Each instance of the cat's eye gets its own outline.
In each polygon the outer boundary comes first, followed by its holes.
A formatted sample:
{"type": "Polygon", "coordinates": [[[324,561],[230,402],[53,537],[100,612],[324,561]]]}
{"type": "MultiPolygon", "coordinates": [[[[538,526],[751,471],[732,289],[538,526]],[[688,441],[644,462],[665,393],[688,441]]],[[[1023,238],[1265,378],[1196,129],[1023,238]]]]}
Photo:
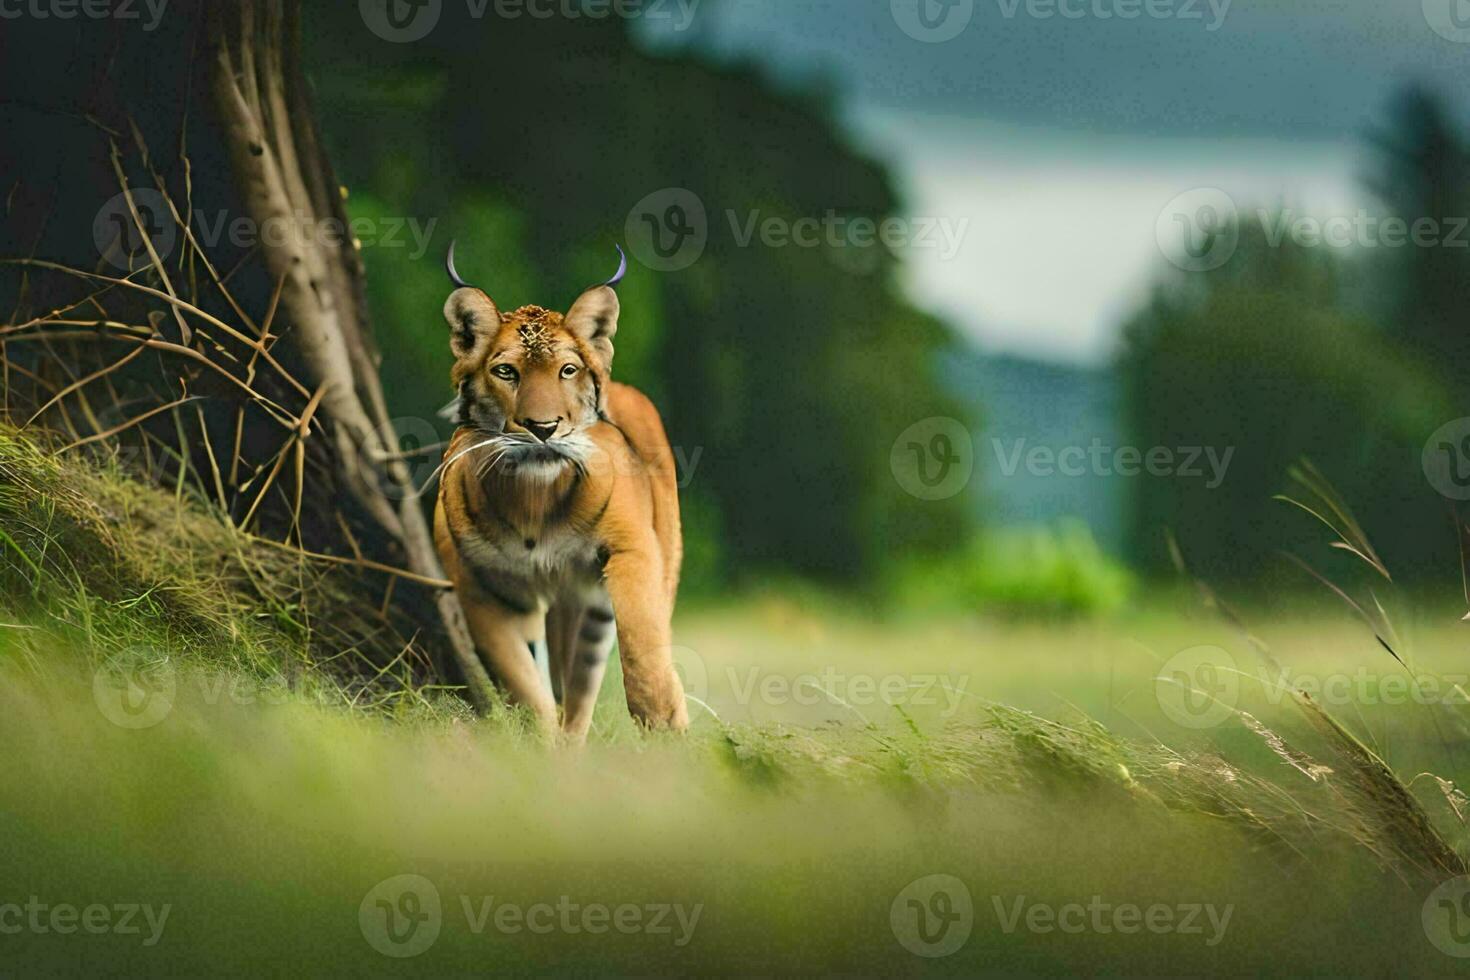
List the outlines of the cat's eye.
{"type": "Polygon", "coordinates": [[[512,383],[518,380],[518,375],[515,369],[511,366],[507,364],[501,364],[492,368],[492,374],[498,378],[512,383]]]}
{"type": "Polygon", "coordinates": [[[567,364],[561,369],[561,379],[568,379],[576,375],[578,371],[577,365],[567,364]]]}

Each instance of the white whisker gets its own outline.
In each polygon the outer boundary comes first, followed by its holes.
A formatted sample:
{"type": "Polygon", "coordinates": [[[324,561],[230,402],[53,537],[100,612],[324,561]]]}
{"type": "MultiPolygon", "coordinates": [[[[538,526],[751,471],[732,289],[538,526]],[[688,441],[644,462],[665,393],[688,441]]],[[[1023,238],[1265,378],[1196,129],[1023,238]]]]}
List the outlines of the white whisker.
{"type": "Polygon", "coordinates": [[[447,469],[466,455],[477,450],[492,446],[502,438],[497,436],[460,451],[440,464],[433,472],[423,486],[414,492],[413,497],[417,498],[422,496],[447,469]]]}
{"type": "MultiPolygon", "coordinates": [[[[546,445],[518,433],[500,433],[485,439],[453,454],[437,467],[422,487],[413,493],[415,498],[421,497],[452,467],[465,457],[483,450],[491,450],[476,461],[474,472],[477,479],[483,479],[501,462],[518,449],[534,449],[546,445]]],[[[581,434],[571,434],[546,447],[556,452],[562,461],[574,467],[584,475],[587,471],[587,458],[596,447],[581,434]]]]}

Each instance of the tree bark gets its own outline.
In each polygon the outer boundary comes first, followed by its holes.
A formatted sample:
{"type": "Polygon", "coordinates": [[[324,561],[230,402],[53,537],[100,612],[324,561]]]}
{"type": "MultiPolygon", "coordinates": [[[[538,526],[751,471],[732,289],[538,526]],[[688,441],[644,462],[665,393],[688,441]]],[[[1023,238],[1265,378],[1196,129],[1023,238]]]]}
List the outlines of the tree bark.
{"type": "MultiPolygon", "coordinates": [[[[291,328],[290,339],[310,375],[308,386],[321,391],[319,417],[325,418],[340,479],[358,504],[401,547],[410,571],[439,581],[445,578],[409,469],[395,453],[396,443],[378,373],[378,361],[363,289],[364,270],[355,241],[313,234],[260,237],[260,250],[273,280],[281,282],[280,309],[291,328]]],[[[326,155],[300,63],[299,0],[233,0],[209,5],[213,95],[243,201],[257,228],[320,228],[333,220],[348,228],[344,200],[326,155]]],[[[437,608],[471,703],[483,712],[495,702],[490,679],[475,650],[456,593],[446,588],[436,594],[437,608]]]]}

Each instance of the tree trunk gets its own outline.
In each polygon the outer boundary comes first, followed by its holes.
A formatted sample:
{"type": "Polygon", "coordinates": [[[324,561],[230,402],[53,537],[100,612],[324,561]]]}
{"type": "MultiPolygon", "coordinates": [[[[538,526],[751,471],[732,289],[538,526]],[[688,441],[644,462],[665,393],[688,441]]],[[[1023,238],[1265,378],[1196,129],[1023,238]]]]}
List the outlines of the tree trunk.
{"type": "MultiPolygon", "coordinates": [[[[327,159],[300,59],[300,0],[174,0],[156,25],[121,16],[85,26],[51,16],[7,20],[0,73],[0,318],[0,419],[52,433],[57,449],[104,443],[143,461],[132,468],[172,487],[190,480],[241,530],[338,552],[325,559],[392,575],[389,597],[380,601],[372,583],[361,581],[363,599],[395,642],[400,619],[445,635],[441,668],[459,673],[473,706],[483,711],[497,700],[436,555],[424,510],[391,428],[364,291],[364,268],[348,227],[343,194],[327,159]],[[255,233],[253,243],[222,233],[244,213],[255,233]],[[432,602],[409,606],[421,593],[393,588],[401,579],[434,589],[432,602]],[[294,461],[294,499],[281,476],[294,461]],[[350,527],[369,530],[361,550],[350,527]],[[308,496],[307,485],[332,488],[308,496]]],[[[377,634],[362,634],[343,646],[372,643],[377,634]]]]}
{"type": "MultiPolygon", "coordinates": [[[[308,386],[318,391],[339,478],[356,502],[402,549],[410,571],[432,579],[445,579],[408,466],[395,454],[397,442],[389,420],[363,288],[363,267],[355,241],[312,235],[260,236],[260,251],[273,280],[280,283],[280,312],[291,325],[290,339],[309,373],[308,386]]],[[[348,228],[343,197],[325,152],[299,59],[299,0],[239,0],[211,4],[208,13],[212,92],[242,200],[257,228],[322,228],[330,220],[348,228]]],[[[476,653],[455,592],[442,588],[436,595],[437,609],[472,704],[483,712],[494,702],[490,680],[476,653]]]]}

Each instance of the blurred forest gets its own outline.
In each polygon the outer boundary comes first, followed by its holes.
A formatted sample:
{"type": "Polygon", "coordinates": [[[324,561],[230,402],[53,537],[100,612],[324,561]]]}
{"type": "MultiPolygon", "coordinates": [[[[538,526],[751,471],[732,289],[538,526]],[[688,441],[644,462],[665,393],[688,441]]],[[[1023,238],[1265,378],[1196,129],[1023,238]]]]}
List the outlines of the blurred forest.
{"type": "MultiPolygon", "coordinates": [[[[448,395],[437,306],[443,290],[438,253],[459,237],[463,272],[503,303],[563,304],[583,285],[605,275],[632,205],[660,188],[692,189],[709,208],[709,248],[693,266],[671,274],[637,266],[625,288],[617,373],[656,398],[684,463],[690,588],[704,591],[780,571],[848,587],[892,578],[884,563],[901,557],[900,591],[921,593],[944,577],[969,599],[1011,599],[1015,586],[980,588],[978,566],[1032,553],[1009,539],[979,543],[974,526],[987,522],[983,499],[917,502],[897,486],[886,466],[893,436],[918,419],[948,414],[980,427],[985,397],[942,372],[944,358],[976,359],[938,322],[908,304],[894,284],[895,258],[879,247],[855,261],[845,250],[739,247],[724,214],[884,216],[904,212],[889,173],[853,148],[836,120],[836,96],[816,77],[798,88],[769,81],[752,65],[652,54],[625,23],[559,19],[454,25],[455,11],[424,41],[384,44],[360,30],[354,9],[314,8],[307,44],[328,143],[358,215],[439,216],[430,254],[414,259],[403,249],[365,249],[390,398],[400,415],[426,420],[448,395]],[[494,99],[499,78],[532,79],[533,98],[494,99]]],[[[1171,529],[1200,573],[1236,582],[1311,584],[1276,560],[1281,551],[1321,546],[1312,518],[1277,501],[1292,464],[1307,458],[1340,490],[1397,575],[1442,578],[1455,567],[1457,545],[1448,507],[1424,480],[1419,454],[1430,431],[1462,413],[1470,340],[1460,323],[1468,256],[1455,248],[1340,250],[1267,243],[1255,221],[1244,221],[1236,257],[1212,274],[1173,273],[1128,324],[1117,368],[1125,435],[1133,445],[1235,447],[1227,481],[1214,490],[1192,481],[1144,476],[1127,481],[1123,560],[1148,576],[1172,573],[1163,531],[1171,529]]],[[[1365,179],[1388,213],[1407,219],[1465,214],[1466,149],[1433,95],[1411,88],[1386,113],[1393,126],[1365,139],[1378,164],[1365,179]]],[[[1046,569],[1061,561],[1066,582],[1117,579],[1106,558],[1068,523],[1047,539],[1046,569]]],[[[1118,588],[1087,585],[1077,607],[1111,605],[1118,588]]],[[[1056,575],[1021,569],[1012,574],[1037,580],[1054,608],[1056,575]]]]}
{"type": "Polygon", "coordinates": [[[708,250],[689,269],[660,273],[636,263],[624,286],[615,376],[646,390],[660,407],[685,472],[686,585],[698,591],[776,571],[846,586],[874,582],[890,555],[940,550],[964,539],[973,514],[962,499],[916,505],[889,473],[889,449],[900,432],[921,418],[965,413],[937,382],[938,355],[955,341],[944,325],[910,305],[895,286],[896,259],[881,245],[860,249],[740,247],[725,214],[804,218],[828,213],[880,219],[902,210],[888,172],[850,146],[837,122],[833,100],[818,83],[796,91],[779,89],[750,66],[650,54],[624,21],[557,18],[471,21],[453,4],[430,36],[413,44],[386,44],[364,29],[355,4],[313,5],[307,13],[306,48],[328,147],[357,216],[439,218],[429,253],[415,258],[409,249],[363,249],[393,410],[421,426],[452,394],[441,308],[444,296],[443,251],[457,237],[460,272],[508,309],[527,302],[562,309],[582,287],[611,274],[633,205],[662,188],[685,188],[703,200],[709,216],[708,250]]]}
{"type": "MultiPolygon", "coordinates": [[[[564,308],[585,285],[608,278],[638,202],[675,187],[697,194],[708,214],[708,247],[686,268],[661,272],[637,262],[625,282],[615,375],[646,390],[662,410],[683,471],[687,592],[710,594],[791,578],[915,597],[950,588],[957,603],[1103,609],[1123,602],[1135,572],[1170,574],[1164,531],[1172,529],[1195,568],[1210,578],[1310,586],[1297,569],[1281,580],[1277,552],[1322,544],[1312,517],[1275,501],[1294,462],[1309,458],[1354,509],[1397,578],[1448,577],[1457,566],[1452,512],[1425,479],[1419,457],[1430,432],[1465,412],[1470,342],[1463,325],[1470,248],[1329,249],[1270,243],[1243,206],[1239,248],[1228,264],[1210,273],[1169,272],[1125,326],[1123,350],[1102,386],[1078,388],[1065,372],[1004,369],[902,293],[898,258],[881,245],[807,249],[742,242],[730,225],[761,216],[883,218],[907,212],[888,167],[861,152],[841,121],[838,87],[818,74],[780,81],[754,64],[709,56],[698,42],[662,54],[625,18],[474,19],[465,5],[445,4],[438,27],[416,43],[390,43],[366,28],[357,3],[305,5],[303,65],[326,150],[352,216],[398,232],[391,243],[364,239],[361,256],[387,398],[405,451],[443,440],[452,426],[436,414],[450,397],[443,254],[458,239],[460,271],[508,309],[525,303],[564,308]],[[992,456],[976,452],[981,478],[952,499],[920,502],[894,480],[889,449],[903,430],[933,416],[965,419],[980,446],[987,380],[1017,380],[1003,395],[1076,415],[1121,403],[1121,435],[1130,445],[1234,448],[1223,485],[1145,476],[1108,484],[1129,512],[1125,528],[1104,527],[1106,507],[1073,510],[1080,521],[1008,530],[992,526],[984,481],[992,456]]],[[[106,149],[134,122],[118,107],[149,106],[135,121],[169,187],[240,214],[228,166],[188,83],[195,19],[166,18],[157,35],[141,37],[114,23],[73,37],[66,25],[34,20],[7,27],[14,51],[70,52],[70,57],[13,58],[0,69],[9,86],[48,93],[43,105],[11,99],[0,106],[11,141],[0,161],[7,197],[0,252],[102,269],[92,227],[125,174],[135,187],[151,181],[130,151],[114,167],[106,149]],[[71,71],[69,64],[107,65],[106,83],[71,71]]],[[[1363,139],[1374,163],[1363,179],[1387,212],[1407,220],[1467,215],[1470,150],[1434,94],[1407,88],[1383,115],[1391,124],[1363,139]]],[[[0,303],[36,312],[77,300],[78,288],[8,270],[0,275],[0,303]]],[[[271,306],[272,282],[248,264],[249,251],[224,241],[210,250],[252,310],[271,306]]],[[[422,486],[437,462],[432,453],[415,457],[413,477],[422,486]]],[[[220,411],[219,391],[195,387],[204,414],[220,411]]],[[[690,29],[697,38],[718,2],[706,0],[690,29]]],[[[1054,488],[1025,486],[1028,507],[1054,488]]],[[[206,289],[202,304],[228,312],[206,289]]]]}
{"type": "MultiPolygon", "coordinates": [[[[1465,301],[1470,285],[1470,239],[1455,226],[1470,214],[1470,154],[1442,104],[1429,92],[1410,87],[1387,108],[1392,124],[1364,140],[1373,165],[1364,179],[1387,217],[1399,217],[1410,227],[1427,218],[1442,240],[1428,247],[1378,244],[1349,250],[1270,241],[1260,221],[1241,212],[1238,249],[1226,266],[1209,273],[1174,273],[1125,327],[1125,349],[1120,359],[1127,429],[1137,445],[1208,445],[1237,447],[1228,480],[1211,492],[1190,481],[1144,478],[1134,482],[1129,548],[1132,561],[1156,573],[1171,566],[1162,530],[1173,529],[1191,562],[1212,578],[1277,583],[1272,560],[1282,550],[1300,550],[1323,537],[1312,517],[1271,498],[1287,489],[1287,469],[1303,457],[1315,464],[1350,505],[1396,579],[1456,579],[1458,522],[1448,502],[1427,482],[1420,455],[1434,430],[1465,413],[1470,387],[1470,342],[1465,301]]],[[[1291,581],[1308,582],[1297,570],[1291,581]]]]}

